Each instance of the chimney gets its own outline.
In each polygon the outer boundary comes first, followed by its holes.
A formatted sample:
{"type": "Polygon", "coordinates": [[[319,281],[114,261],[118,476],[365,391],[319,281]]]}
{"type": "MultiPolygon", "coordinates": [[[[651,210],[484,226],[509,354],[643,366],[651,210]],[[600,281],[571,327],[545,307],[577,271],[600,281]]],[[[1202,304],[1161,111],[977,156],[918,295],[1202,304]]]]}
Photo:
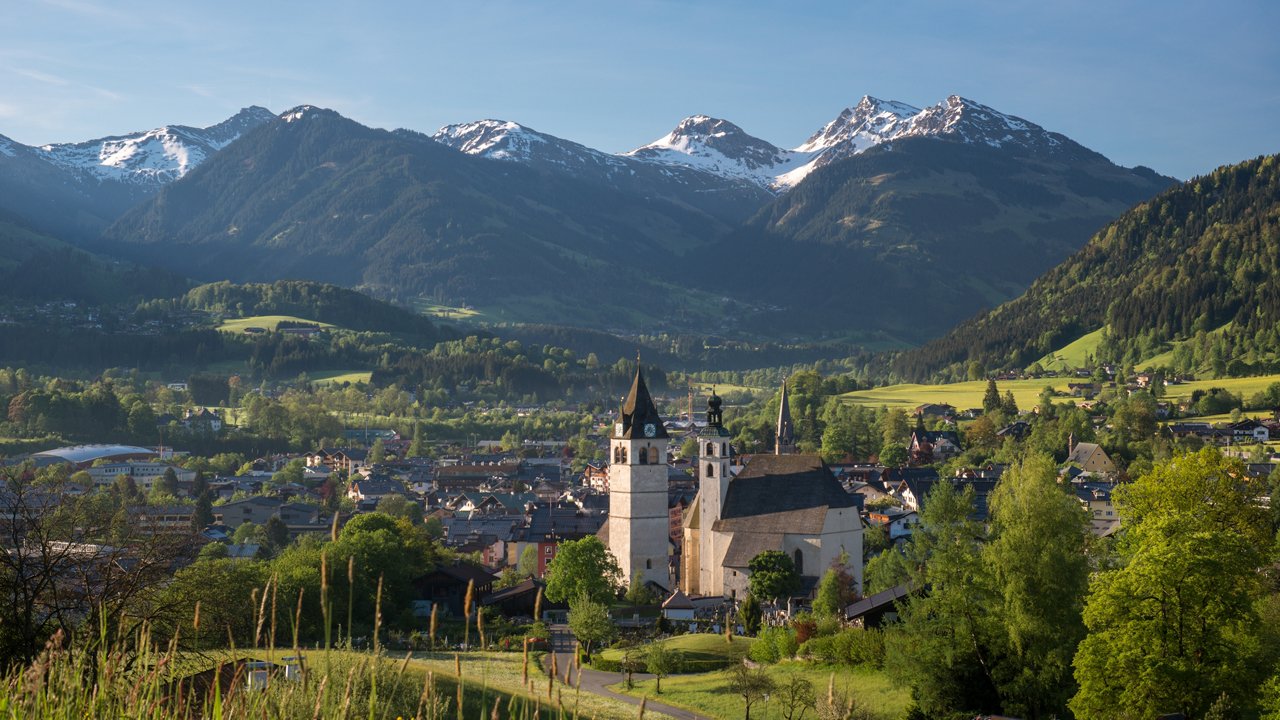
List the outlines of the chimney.
{"type": "Polygon", "coordinates": [[[1073,453],[1077,443],[1075,439],[1074,433],[1073,432],[1069,434],[1068,443],[1068,454],[1069,456],[1073,453]]]}

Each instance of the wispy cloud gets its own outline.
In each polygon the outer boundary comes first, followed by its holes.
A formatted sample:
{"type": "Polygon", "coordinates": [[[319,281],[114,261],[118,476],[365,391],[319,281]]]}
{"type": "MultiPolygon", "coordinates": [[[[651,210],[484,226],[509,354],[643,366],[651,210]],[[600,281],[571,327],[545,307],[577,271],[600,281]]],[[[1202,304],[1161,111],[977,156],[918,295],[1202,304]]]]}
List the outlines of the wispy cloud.
{"type": "Polygon", "coordinates": [[[64,86],[71,85],[70,81],[62,77],[45,72],[26,68],[9,68],[10,72],[36,81],[47,85],[64,86]]]}

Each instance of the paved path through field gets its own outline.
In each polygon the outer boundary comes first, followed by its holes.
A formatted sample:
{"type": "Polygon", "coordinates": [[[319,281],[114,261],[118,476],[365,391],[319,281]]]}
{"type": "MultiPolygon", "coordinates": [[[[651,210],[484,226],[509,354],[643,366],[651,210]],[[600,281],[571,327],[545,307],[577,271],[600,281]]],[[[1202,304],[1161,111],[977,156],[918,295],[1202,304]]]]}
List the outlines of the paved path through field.
{"type": "MultiPolygon", "coordinates": [[[[639,706],[641,699],[611,690],[607,686],[623,681],[626,677],[620,673],[610,673],[583,667],[581,673],[581,690],[620,701],[632,705],[639,706]]],[[[552,653],[556,656],[556,662],[562,677],[565,668],[572,666],[575,641],[573,635],[566,625],[554,625],[550,627],[552,651],[544,659],[545,664],[550,667],[552,653]]],[[[650,699],[646,701],[646,709],[667,715],[678,720],[712,720],[708,717],[682,708],[670,706],[650,699]]],[[[632,677],[637,680],[653,679],[652,675],[636,672],[632,677]]]]}

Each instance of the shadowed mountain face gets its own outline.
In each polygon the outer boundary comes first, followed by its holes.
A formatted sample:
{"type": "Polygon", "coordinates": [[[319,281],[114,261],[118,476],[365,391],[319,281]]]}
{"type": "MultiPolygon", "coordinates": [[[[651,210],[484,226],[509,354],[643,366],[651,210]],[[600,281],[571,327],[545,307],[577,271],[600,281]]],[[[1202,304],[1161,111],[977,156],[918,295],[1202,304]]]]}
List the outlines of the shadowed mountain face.
{"type": "Polygon", "coordinates": [[[732,272],[718,273],[716,288],[726,292],[750,290],[754,297],[782,310],[757,316],[758,327],[781,326],[796,334],[819,334],[825,331],[858,330],[913,344],[937,336],[972,314],[1015,296],[1036,276],[1074,252],[1089,235],[1134,204],[1153,195],[1173,182],[1150,171],[1119,168],[1095,153],[1040,152],[934,138],[906,138],[817,169],[804,182],[763,209],[741,229],[694,253],[694,264],[720,256],[735,258],[732,272]]]}

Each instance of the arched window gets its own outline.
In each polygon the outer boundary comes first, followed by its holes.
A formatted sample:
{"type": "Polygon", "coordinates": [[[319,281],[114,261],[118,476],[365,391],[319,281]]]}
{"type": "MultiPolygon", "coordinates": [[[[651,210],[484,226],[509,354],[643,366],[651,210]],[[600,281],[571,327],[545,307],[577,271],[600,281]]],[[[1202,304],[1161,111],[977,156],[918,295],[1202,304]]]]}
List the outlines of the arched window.
{"type": "Polygon", "coordinates": [[[706,473],[708,478],[715,478],[715,469],[714,464],[708,462],[706,473]]]}
{"type": "Polygon", "coordinates": [[[794,563],[797,574],[803,575],[803,555],[800,549],[798,547],[793,554],[794,563]]]}
{"type": "Polygon", "coordinates": [[[621,446],[615,446],[614,451],[614,463],[619,464],[623,461],[622,458],[621,446]]]}
{"type": "Polygon", "coordinates": [[[628,455],[627,451],[625,447],[620,447],[620,463],[625,465],[628,461],[628,455]]]}
{"type": "Polygon", "coordinates": [[[646,562],[646,569],[652,569],[652,559],[646,559],[645,564],[646,562]]]}
{"type": "Polygon", "coordinates": [[[643,464],[648,464],[648,449],[641,447],[639,453],[638,460],[638,464],[645,465],[643,464]]]}
{"type": "Polygon", "coordinates": [[[709,442],[706,445],[706,456],[715,456],[715,447],[713,443],[709,442]]]}

